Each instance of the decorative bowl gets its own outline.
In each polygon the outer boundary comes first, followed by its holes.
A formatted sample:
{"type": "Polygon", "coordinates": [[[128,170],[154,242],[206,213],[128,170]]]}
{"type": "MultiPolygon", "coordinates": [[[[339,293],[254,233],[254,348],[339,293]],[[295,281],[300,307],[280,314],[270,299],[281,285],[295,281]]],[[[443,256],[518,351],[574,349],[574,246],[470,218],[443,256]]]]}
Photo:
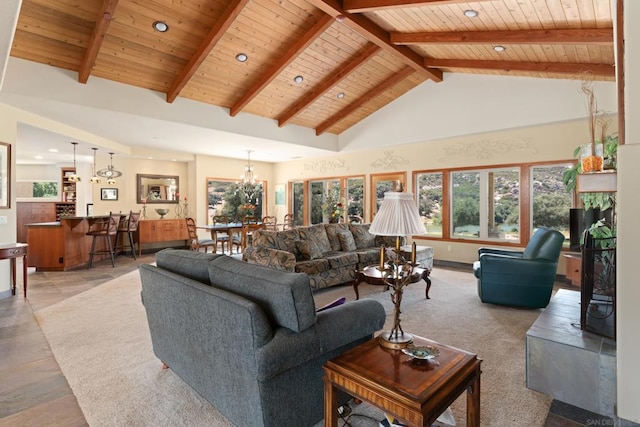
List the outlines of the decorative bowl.
{"type": "Polygon", "coordinates": [[[167,214],[169,211],[169,209],[165,208],[158,208],[154,210],[160,215],[160,219],[163,219],[163,216],[167,214]]]}
{"type": "Polygon", "coordinates": [[[401,350],[408,355],[415,359],[424,360],[429,360],[433,359],[438,356],[440,352],[438,348],[433,346],[410,346],[401,350]]]}

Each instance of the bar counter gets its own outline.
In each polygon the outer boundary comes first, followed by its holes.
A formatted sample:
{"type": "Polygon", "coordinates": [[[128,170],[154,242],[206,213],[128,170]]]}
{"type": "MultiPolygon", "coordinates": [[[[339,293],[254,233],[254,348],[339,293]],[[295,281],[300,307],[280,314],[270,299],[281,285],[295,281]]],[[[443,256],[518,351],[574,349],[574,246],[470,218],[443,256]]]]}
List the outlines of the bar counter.
{"type": "MultiPolygon", "coordinates": [[[[64,271],[88,266],[92,237],[86,234],[94,220],[107,218],[108,214],[100,216],[65,217],[56,222],[48,222],[27,224],[28,266],[35,267],[37,271],[64,271]]],[[[100,251],[108,248],[103,238],[96,243],[96,250],[100,251]]],[[[96,254],[93,262],[108,258],[108,254],[96,254]]]]}

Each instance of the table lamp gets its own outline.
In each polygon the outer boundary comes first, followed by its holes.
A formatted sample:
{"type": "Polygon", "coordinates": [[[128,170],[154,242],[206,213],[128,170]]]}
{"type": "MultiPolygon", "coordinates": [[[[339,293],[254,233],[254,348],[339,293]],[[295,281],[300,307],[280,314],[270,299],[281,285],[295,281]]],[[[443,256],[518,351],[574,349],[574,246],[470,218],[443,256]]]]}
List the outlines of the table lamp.
{"type": "Polygon", "coordinates": [[[401,349],[406,347],[413,341],[413,337],[402,330],[400,323],[400,309],[404,285],[409,285],[415,264],[415,242],[412,247],[411,260],[407,261],[402,257],[400,249],[400,241],[402,236],[426,234],[426,229],[421,219],[411,193],[397,192],[386,192],[381,206],[370,227],[369,232],[375,235],[388,236],[396,236],[396,258],[385,266],[384,259],[384,248],[381,248],[381,257],[380,264],[382,272],[382,277],[391,290],[391,299],[394,305],[394,322],[393,327],[390,331],[384,332],[380,335],[380,345],[387,348],[396,349],[401,349]]]}

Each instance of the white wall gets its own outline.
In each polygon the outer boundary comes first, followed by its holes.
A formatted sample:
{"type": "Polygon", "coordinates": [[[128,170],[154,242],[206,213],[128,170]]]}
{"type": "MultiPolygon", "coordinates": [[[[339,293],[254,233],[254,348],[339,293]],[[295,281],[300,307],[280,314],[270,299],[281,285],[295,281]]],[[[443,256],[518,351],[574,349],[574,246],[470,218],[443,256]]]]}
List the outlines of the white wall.
{"type": "MultiPolygon", "coordinates": [[[[12,145],[12,152],[15,153],[15,144],[17,133],[17,129],[14,110],[5,106],[0,103],[0,142],[8,143],[12,145]]],[[[15,196],[15,191],[11,194],[10,209],[0,209],[0,216],[7,216],[7,223],[0,225],[0,242],[16,242],[16,219],[15,196]]],[[[0,261],[0,298],[10,295],[10,260],[0,261]]],[[[12,186],[15,181],[15,163],[14,156],[12,156],[11,167],[11,175],[8,179],[12,186]]]]}
{"type": "Polygon", "coordinates": [[[618,200],[617,300],[617,385],[618,417],[640,424],[640,364],[640,342],[638,331],[640,324],[640,282],[638,278],[638,245],[640,241],[640,227],[638,227],[638,215],[640,211],[640,127],[640,42],[640,2],[636,0],[625,0],[624,5],[625,20],[624,24],[625,40],[625,132],[626,140],[624,146],[619,147],[618,162],[618,200]]]}

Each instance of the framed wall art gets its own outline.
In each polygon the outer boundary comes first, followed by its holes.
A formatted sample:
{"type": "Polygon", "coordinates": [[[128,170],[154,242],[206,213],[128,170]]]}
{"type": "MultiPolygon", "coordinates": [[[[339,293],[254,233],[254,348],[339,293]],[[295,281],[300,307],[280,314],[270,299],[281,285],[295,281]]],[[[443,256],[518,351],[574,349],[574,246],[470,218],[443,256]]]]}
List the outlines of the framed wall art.
{"type": "Polygon", "coordinates": [[[101,200],[115,201],[118,200],[118,189],[116,188],[102,188],[101,191],[101,200]]]}

